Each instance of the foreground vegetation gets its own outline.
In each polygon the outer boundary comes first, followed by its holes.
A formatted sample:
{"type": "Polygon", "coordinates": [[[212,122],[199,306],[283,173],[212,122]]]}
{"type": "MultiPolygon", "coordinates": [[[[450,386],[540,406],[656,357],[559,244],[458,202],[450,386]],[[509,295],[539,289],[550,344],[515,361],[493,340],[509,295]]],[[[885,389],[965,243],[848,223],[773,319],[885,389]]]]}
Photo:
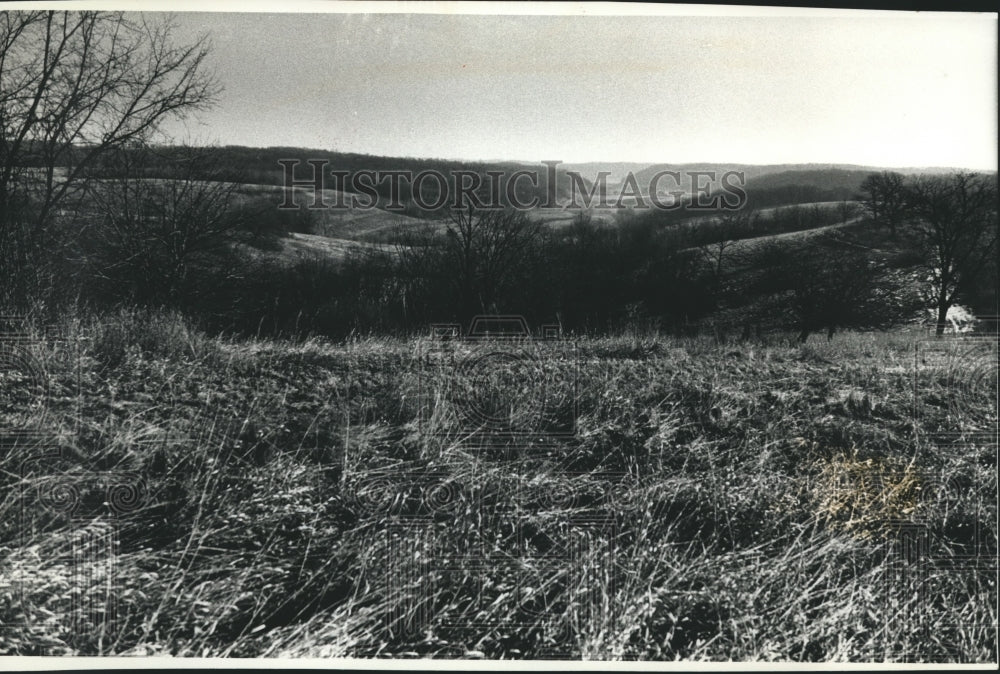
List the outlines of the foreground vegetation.
{"type": "Polygon", "coordinates": [[[12,654],[164,654],[198,656],[388,656],[843,661],[996,661],[996,444],[996,342],[967,337],[938,340],[911,333],[843,333],[832,340],[793,346],[789,335],[768,335],[731,346],[709,339],[633,334],[554,343],[530,357],[494,358],[490,367],[468,369],[467,345],[410,339],[264,341],[208,338],[174,314],[131,312],[65,322],[56,335],[31,327],[19,346],[8,344],[0,380],[0,427],[38,431],[3,436],[0,560],[0,652],[12,654]],[[572,435],[531,433],[513,440],[476,432],[462,414],[463,400],[478,400],[488,419],[531,413],[541,379],[551,404],[519,427],[535,431],[576,426],[572,435]]]}

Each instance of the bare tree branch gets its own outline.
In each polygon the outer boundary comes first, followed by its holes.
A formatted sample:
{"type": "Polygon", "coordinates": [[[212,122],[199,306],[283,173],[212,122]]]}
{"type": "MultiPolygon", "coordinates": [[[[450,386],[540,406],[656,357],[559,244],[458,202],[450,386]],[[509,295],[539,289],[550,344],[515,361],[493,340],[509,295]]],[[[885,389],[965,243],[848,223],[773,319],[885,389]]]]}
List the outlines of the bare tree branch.
{"type": "Polygon", "coordinates": [[[220,88],[205,66],[209,48],[205,37],[189,45],[174,46],[172,20],[133,19],[120,12],[4,12],[0,21],[0,265],[0,276],[15,282],[26,269],[29,257],[42,247],[42,239],[59,204],[82,193],[88,168],[110,151],[148,141],[166,119],[181,116],[212,104],[220,88]]]}

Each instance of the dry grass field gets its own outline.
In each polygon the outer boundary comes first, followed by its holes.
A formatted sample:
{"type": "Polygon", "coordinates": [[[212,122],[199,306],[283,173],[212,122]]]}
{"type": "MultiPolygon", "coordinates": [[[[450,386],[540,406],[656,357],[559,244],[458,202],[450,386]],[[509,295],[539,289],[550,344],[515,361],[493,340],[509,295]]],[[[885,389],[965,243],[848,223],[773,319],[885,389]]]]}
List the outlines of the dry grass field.
{"type": "Polygon", "coordinates": [[[996,336],[930,338],[916,332],[840,334],[829,342],[792,346],[783,334],[731,346],[703,338],[666,338],[645,334],[529,342],[364,338],[338,343],[317,339],[292,342],[208,338],[174,314],[132,312],[66,323],[53,333],[29,327],[19,341],[6,342],[0,384],[2,426],[32,430],[3,438],[0,594],[0,652],[11,654],[159,654],[205,656],[342,656],[986,662],[997,658],[996,336]]]}

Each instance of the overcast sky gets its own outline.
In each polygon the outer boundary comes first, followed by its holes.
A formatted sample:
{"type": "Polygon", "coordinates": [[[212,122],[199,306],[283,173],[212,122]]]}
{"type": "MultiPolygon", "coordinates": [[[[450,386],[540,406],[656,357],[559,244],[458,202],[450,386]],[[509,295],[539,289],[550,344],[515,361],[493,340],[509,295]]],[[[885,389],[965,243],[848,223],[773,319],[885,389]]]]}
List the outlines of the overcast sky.
{"type": "Polygon", "coordinates": [[[789,163],[848,163],[889,166],[949,166],[996,170],[997,155],[997,15],[883,14],[858,13],[850,17],[463,16],[416,14],[245,14],[178,13],[179,39],[209,32],[214,46],[211,62],[226,90],[215,109],[171,132],[192,141],[262,146],[286,145],[386,155],[455,158],[585,161],[789,163]]]}

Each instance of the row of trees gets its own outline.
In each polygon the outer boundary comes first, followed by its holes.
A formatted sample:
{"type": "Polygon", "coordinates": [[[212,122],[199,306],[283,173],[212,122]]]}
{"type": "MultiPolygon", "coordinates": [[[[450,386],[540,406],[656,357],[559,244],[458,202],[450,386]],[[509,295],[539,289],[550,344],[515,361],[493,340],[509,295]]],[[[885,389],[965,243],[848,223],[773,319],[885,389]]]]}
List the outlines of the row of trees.
{"type": "MultiPolygon", "coordinates": [[[[458,213],[448,222],[400,232],[390,249],[355,256],[339,263],[304,261],[293,269],[276,269],[256,276],[264,286],[253,291],[257,308],[279,307],[283,326],[333,331],[350,329],[409,330],[437,321],[465,321],[476,313],[520,313],[537,323],[558,319],[566,329],[603,331],[637,322],[675,332],[689,332],[714,316],[738,315],[722,332],[754,325],[764,329],[796,329],[802,340],[820,329],[831,335],[838,328],[884,328],[910,317],[920,306],[909,276],[894,269],[878,256],[832,236],[818,236],[798,245],[777,239],[768,244],[724,239],[697,247],[639,220],[609,226],[595,225],[584,215],[562,230],[542,227],[518,211],[478,211],[474,208],[458,213]]],[[[738,212],[725,217],[733,232],[755,215],[738,212]]]]}
{"type": "MultiPolygon", "coordinates": [[[[904,182],[908,194],[905,212],[894,221],[881,204],[877,223],[886,225],[898,248],[908,244],[914,253],[904,270],[871,241],[870,226],[832,231],[801,240],[742,241],[748,231],[759,229],[762,216],[752,211],[727,212],[697,228],[662,228],[640,218],[607,226],[593,224],[585,212],[560,231],[541,225],[523,210],[453,209],[448,218],[398,230],[390,244],[340,262],[304,263],[295,271],[275,265],[264,272],[246,270],[238,261],[222,259],[233,241],[249,241],[247,223],[282,213],[237,203],[230,184],[206,179],[185,160],[178,160],[183,172],[172,181],[133,180],[124,175],[119,183],[105,181],[95,202],[101,206],[104,249],[102,272],[118,290],[146,284],[155,294],[133,293],[130,299],[197,300],[201,309],[212,304],[199,290],[221,293],[220,269],[234,270],[231,298],[215,304],[247,307],[250,314],[238,320],[252,324],[258,311],[293,317],[300,328],[311,314],[326,317],[312,328],[327,332],[357,328],[404,330],[438,320],[465,320],[477,313],[523,313],[545,322],[558,317],[567,328],[604,329],[639,316],[668,329],[687,329],[718,310],[746,309],[751,322],[777,328],[796,328],[801,340],[822,329],[831,336],[837,328],[886,328],[932,306],[938,314],[938,332],[943,332],[948,310],[969,289],[995,282],[996,269],[989,266],[996,244],[995,178],[962,173],[904,182]],[[312,289],[305,293],[295,286],[297,279],[312,289]],[[200,269],[201,278],[188,279],[191,269],[200,269]]],[[[839,212],[839,222],[854,218],[850,209],[798,209],[796,215],[805,229],[823,226],[839,212]]],[[[309,224],[295,222],[279,231],[309,224]]]]}
{"type": "Polygon", "coordinates": [[[746,229],[753,229],[760,216],[750,211],[727,212],[701,229],[660,229],[640,219],[610,226],[596,225],[583,213],[562,231],[542,226],[523,211],[467,208],[450,212],[450,219],[399,230],[389,246],[360,253],[345,260],[260,263],[234,252],[234,243],[256,244],[289,231],[309,231],[308,211],[279,211],[267,200],[251,202],[231,184],[216,179],[201,151],[172,155],[174,170],[169,179],[147,179],[141,166],[130,162],[141,155],[132,151],[124,158],[108,155],[118,175],[90,183],[87,200],[93,216],[82,240],[80,274],[89,296],[133,303],[168,304],[200,314],[219,328],[284,332],[313,330],[337,336],[352,329],[405,330],[443,320],[465,320],[476,313],[524,313],[541,322],[558,317],[567,328],[603,330],[638,318],[671,330],[688,330],[717,310],[744,309],[743,323],[772,328],[796,328],[802,341],[811,333],[824,329],[830,337],[837,328],[884,328],[909,317],[922,308],[912,276],[891,268],[884,256],[837,231],[796,244],[793,240],[741,241],[746,229]],[[705,243],[705,229],[716,238],[705,243]]]}

